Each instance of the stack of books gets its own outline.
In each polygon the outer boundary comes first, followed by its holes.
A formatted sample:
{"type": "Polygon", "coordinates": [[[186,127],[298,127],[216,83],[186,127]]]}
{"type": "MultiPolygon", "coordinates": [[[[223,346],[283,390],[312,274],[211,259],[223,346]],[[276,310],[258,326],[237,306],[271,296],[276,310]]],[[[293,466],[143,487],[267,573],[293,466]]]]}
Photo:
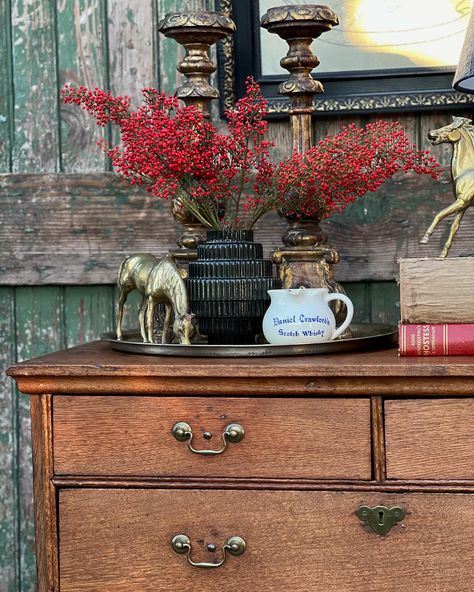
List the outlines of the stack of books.
{"type": "Polygon", "coordinates": [[[442,259],[425,258],[400,260],[400,297],[401,319],[399,327],[399,356],[474,355],[474,256],[442,259]]]}

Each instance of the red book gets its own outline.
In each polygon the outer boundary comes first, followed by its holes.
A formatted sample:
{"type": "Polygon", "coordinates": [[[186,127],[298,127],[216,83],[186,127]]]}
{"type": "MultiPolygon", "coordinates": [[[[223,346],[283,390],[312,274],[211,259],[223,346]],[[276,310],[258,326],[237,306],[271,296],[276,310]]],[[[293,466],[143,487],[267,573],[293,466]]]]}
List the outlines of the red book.
{"type": "Polygon", "coordinates": [[[470,324],[399,324],[399,352],[400,356],[431,356],[454,355],[474,355],[474,323],[470,324]]]}

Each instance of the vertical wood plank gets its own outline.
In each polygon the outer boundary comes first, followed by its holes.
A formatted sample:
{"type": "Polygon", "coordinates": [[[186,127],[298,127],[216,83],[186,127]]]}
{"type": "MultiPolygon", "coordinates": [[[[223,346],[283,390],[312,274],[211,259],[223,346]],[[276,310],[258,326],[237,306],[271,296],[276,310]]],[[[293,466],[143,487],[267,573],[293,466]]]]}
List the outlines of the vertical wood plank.
{"type": "Polygon", "coordinates": [[[395,282],[373,282],[370,287],[371,295],[371,321],[374,323],[386,323],[396,325],[400,318],[400,295],[399,288],[395,282]]]}
{"type": "Polygon", "coordinates": [[[11,75],[11,21],[10,17],[11,11],[10,0],[3,0],[0,4],[0,26],[2,33],[0,36],[0,172],[9,172],[11,168],[11,135],[13,122],[12,103],[13,93],[11,75]]]}
{"type": "Polygon", "coordinates": [[[17,445],[16,436],[17,414],[17,402],[14,384],[5,374],[6,369],[15,361],[15,328],[14,305],[14,288],[0,287],[0,551],[0,591],[5,592],[15,592],[19,575],[18,556],[18,541],[17,486],[17,445]]]}
{"type": "MultiPolygon", "coordinates": [[[[131,100],[131,108],[136,109],[142,102],[141,88],[157,86],[155,72],[154,39],[157,34],[154,30],[154,21],[153,0],[133,0],[125,2],[108,2],[109,86],[113,94],[128,96],[131,100]]],[[[120,134],[118,128],[112,126],[111,135],[113,144],[120,144],[120,134]]]]}
{"type": "Polygon", "coordinates": [[[292,152],[292,136],[291,127],[289,119],[281,119],[283,120],[270,121],[268,125],[266,138],[274,144],[270,153],[274,162],[278,162],[289,157],[292,152]]]}
{"type": "MultiPolygon", "coordinates": [[[[57,0],[58,64],[59,85],[61,89],[66,83],[72,86],[84,85],[90,88],[98,87],[106,88],[108,84],[107,77],[106,13],[105,0],[57,0]]],[[[62,159],[62,171],[67,172],[86,172],[101,171],[106,168],[105,154],[96,146],[97,140],[105,138],[105,128],[97,126],[93,118],[75,105],[65,105],[61,103],[60,108],[61,120],[60,124],[62,159]]]]}
{"type": "Polygon", "coordinates": [[[57,499],[55,487],[52,483],[53,471],[52,416],[52,395],[31,396],[32,449],[34,468],[34,491],[35,505],[34,509],[37,527],[36,551],[38,586],[40,592],[50,592],[59,590],[59,579],[57,527],[57,499]]]}
{"type": "MultiPolygon", "coordinates": [[[[173,39],[169,39],[160,34],[157,39],[159,62],[158,60],[159,71],[160,90],[169,94],[174,94],[176,89],[182,82],[182,75],[176,69],[178,63],[183,59],[184,55],[182,47],[176,43],[173,39]]],[[[185,11],[196,11],[214,9],[209,6],[209,0],[159,0],[158,5],[158,21],[162,19],[167,13],[185,11]]]]}
{"type": "MultiPolygon", "coordinates": [[[[368,282],[350,282],[348,283],[344,283],[343,287],[354,305],[354,312],[353,323],[366,323],[370,322],[371,316],[370,289],[368,282]]],[[[337,266],[334,267],[336,277],[337,279],[337,266]]]]}
{"type": "Polygon", "coordinates": [[[114,306],[113,299],[114,291],[113,286],[71,286],[64,289],[64,326],[66,347],[69,347],[98,339],[102,333],[112,331],[114,326],[114,306]]]}
{"type": "MultiPolygon", "coordinates": [[[[173,94],[175,90],[182,80],[182,75],[175,70],[178,62],[183,56],[181,52],[181,48],[173,39],[169,39],[160,34],[158,35],[159,75],[160,90],[169,94],[173,94]]],[[[160,0],[158,3],[158,21],[164,18],[167,13],[180,11],[182,7],[182,0],[160,0]]]]}
{"type": "Polygon", "coordinates": [[[20,0],[12,2],[13,73],[14,77],[15,99],[14,111],[15,121],[13,152],[13,172],[52,172],[60,170],[59,155],[58,110],[56,64],[55,18],[51,0],[20,0]]]}
{"type": "Polygon", "coordinates": [[[125,2],[108,2],[108,23],[110,87],[114,94],[130,96],[134,108],[141,103],[141,89],[145,87],[156,86],[154,46],[154,21],[153,0],[129,0],[125,2]]]}
{"type": "MultiPolygon", "coordinates": [[[[59,349],[64,346],[62,309],[63,299],[63,289],[56,286],[32,287],[21,287],[16,289],[17,353],[19,361],[48,353],[59,349]]],[[[34,543],[34,516],[32,498],[31,439],[31,427],[28,396],[18,394],[19,426],[19,491],[20,545],[21,587],[18,592],[32,592],[36,589],[34,543]]]]}

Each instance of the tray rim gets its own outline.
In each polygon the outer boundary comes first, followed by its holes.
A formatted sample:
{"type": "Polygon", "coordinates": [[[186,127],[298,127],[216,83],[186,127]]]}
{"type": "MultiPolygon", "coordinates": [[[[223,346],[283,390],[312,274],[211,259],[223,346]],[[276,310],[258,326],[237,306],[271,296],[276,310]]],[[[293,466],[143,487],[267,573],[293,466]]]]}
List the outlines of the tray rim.
{"type": "MultiPolygon", "coordinates": [[[[291,345],[271,344],[225,345],[194,344],[188,345],[177,344],[145,343],[138,341],[127,340],[127,333],[124,333],[125,340],[117,340],[115,332],[104,333],[101,337],[102,341],[107,341],[114,350],[141,355],[188,357],[268,357],[306,355],[318,355],[332,353],[343,353],[369,350],[374,349],[386,349],[397,346],[398,327],[396,325],[380,323],[352,323],[349,328],[372,328],[377,333],[315,344],[295,344],[291,345]]],[[[129,332],[128,336],[137,335],[129,332]]]]}

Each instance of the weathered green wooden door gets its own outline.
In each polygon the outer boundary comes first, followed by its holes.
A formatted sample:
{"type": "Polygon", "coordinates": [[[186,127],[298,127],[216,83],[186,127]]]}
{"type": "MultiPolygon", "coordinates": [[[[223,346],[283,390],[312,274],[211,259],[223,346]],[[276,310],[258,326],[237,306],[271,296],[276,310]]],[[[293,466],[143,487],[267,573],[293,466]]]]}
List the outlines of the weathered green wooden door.
{"type": "MultiPolygon", "coordinates": [[[[104,87],[138,100],[140,88],[152,85],[172,93],[177,83],[175,68],[179,51],[175,42],[158,37],[156,24],[167,11],[213,8],[213,0],[3,0],[0,4],[0,260],[0,592],[35,591],[34,537],[28,397],[18,394],[4,371],[11,363],[93,339],[113,327],[115,271],[124,253],[142,251],[165,253],[178,234],[166,207],[151,197],[122,185],[108,170],[108,165],[94,143],[100,138],[113,139],[76,108],[61,105],[57,92],[65,83],[104,87]]],[[[344,260],[335,274],[355,301],[358,321],[396,321],[398,293],[394,280],[396,257],[415,253],[407,242],[450,195],[447,185],[429,186],[413,180],[387,186],[383,191],[334,219],[327,227],[332,243],[341,249],[344,260]]],[[[402,115],[404,128],[418,145],[423,146],[426,129],[446,121],[446,114],[402,115]]],[[[280,157],[289,152],[288,121],[272,121],[269,135],[277,142],[280,157]]],[[[336,131],[344,123],[362,118],[321,118],[315,120],[315,137],[336,131]]],[[[268,249],[279,244],[279,222],[274,217],[259,230],[268,249]]],[[[464,230],[464,242],[473,236],[472,224],[464,230]]],[[[445,162],[450,154],[437,152],[445,162]]]]}

